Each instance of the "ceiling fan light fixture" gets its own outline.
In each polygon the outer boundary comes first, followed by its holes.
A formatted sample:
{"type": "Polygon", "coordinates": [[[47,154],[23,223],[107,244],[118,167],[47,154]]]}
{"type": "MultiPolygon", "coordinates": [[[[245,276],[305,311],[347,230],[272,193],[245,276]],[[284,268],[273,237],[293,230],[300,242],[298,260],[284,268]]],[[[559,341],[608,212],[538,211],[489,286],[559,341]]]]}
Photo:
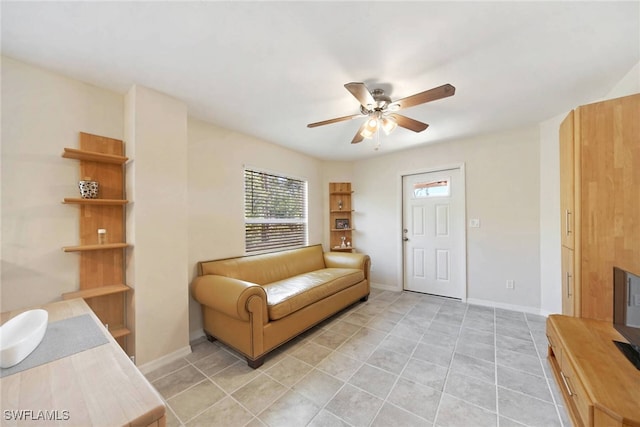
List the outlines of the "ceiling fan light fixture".
{"type": "Polygon", "coordinates": [[[361,136],[367,139],[372,139],[375,133],[375,130],[371,130],[367,125],[360,133],[361,136]]]}
{"type": "Polygon", "coordinates": [[[370,117],[368,120],[367,124],[367,128],[373,131],[374,131],[377,129],[378,125],[378,119],[375,117],[370,117]]]}
{"type": "Polygon", "coordinates": [[[368,139],[372,138],[379,129],[380,121],[375,115],[371,115],[367,120],[366,124],[363,129],[360,133],[361,136],[368,139]]]}
{"type": "Polygon", "coordinates": [[[381,120],[381,127],[387,137],[392,132],[394,131],[398,124],[393,118],[388,117],[383,117],[381,120]]]}

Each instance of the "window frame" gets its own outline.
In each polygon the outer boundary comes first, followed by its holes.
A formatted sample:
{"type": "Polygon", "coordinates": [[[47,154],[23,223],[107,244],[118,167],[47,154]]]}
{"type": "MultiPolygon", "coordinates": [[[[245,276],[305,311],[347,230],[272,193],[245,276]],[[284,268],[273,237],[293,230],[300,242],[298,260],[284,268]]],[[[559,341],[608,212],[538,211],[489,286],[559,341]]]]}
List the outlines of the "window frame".
{"type": "MultiPolygon", "coordinates": [[[[244,247],[245,255],[252,255],[272,252],[302,247],[307,246],[309,237],[308,216],[308,180],[305,178],[291,175],[276,171],[245,165],[243,168],[243,187],[244,193],[243,197],[244,209],[244,247]],[[295,196],[303,205],[293,208],[302,210],[301,216],[293,217],[260,217],[248,216],[248,206],[250,197],[248,193],[248,189],[249,181],[248,174],[252,174],[253,176],[264,175],[284,180],[296,182],[302,184],[302,197],[295,196]],[[250,245],[252,238],[248,226],[254,224],[276,225],[283,224],[302,225],[302,236],[299,236],[300,233],[294,231],[288,235],[292,237],[291,241],[303,239],[297,243],[289,244],[286,242],[282,244],[269,244],[268,242],[261,245],[250,245]]],[[[264,203],[264,199],[260,201],[264,203]]]]}

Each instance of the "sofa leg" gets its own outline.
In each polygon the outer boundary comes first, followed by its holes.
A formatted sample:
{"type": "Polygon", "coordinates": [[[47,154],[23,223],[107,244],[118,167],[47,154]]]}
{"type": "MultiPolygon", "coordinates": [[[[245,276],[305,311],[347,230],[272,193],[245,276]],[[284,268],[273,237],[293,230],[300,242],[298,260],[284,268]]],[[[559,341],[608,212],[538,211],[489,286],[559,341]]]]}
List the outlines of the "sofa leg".
{"type": "Polygon", "coordinates": [[[254,360],[247,358],[246,358],[248,366],[252,368],[252,369],[256,369],[263,365],[265,358],[265,356],[263,356],[259,358],[255,360],[254,360]]]}
{"type": "Polygon", "coordinates": [[[361,302],[365,302],[368,301],[369,295],[368,293],[367,295],[361,298],[360,300],[361,302]]]}
{"type": "Polygon", "coordinates": [[[211,335],[207,333],[205,333],[206,337],[209,342],[215,342],[216,340],[216,338],[211,335]]]}

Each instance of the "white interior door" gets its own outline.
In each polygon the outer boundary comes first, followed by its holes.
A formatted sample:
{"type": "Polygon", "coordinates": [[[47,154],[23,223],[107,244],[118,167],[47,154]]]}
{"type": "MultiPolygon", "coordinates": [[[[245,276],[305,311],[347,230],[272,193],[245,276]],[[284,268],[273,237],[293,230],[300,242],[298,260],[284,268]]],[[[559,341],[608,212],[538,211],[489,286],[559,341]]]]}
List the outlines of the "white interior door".
{"type": "Polygon", "coordinates": [[[404,289],[454,298],[466,299],[465,203],[465,192],[463,175],[460,168],[403,176],[403,227],[404,289]]]}

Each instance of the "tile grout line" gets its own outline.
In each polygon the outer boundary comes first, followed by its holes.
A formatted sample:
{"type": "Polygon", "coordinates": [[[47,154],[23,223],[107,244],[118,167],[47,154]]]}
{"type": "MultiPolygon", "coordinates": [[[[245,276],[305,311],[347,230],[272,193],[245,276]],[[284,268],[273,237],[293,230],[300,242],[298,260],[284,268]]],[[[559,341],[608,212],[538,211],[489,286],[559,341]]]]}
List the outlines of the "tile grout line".
{"type": "MultiPolygon", "coordinates": [[[[315,369],[319,370],[318,371],[330,376],[344,383],[325,403],[325,404],[320,407],[318,411],[313,417],[310,421],[311,422],[325,409],[327,405],[344,387],[357,371],[357,370],[348,377],[348,379],[344,380],[344,381],[339,378],[334,376],[328,372],[324,371],[316,366],[310,365],[312,369],[300,379],[297,381],[290,387],[285,386],[274,378],[270,376],[264,372],[267,376],[285,387],[289,388],[288,389],[287,391],[292,391],[298,393],[300,393],[293,389],[293,385],[294,386],[304,379],[311,372],[315,369]]],[[[358,326],[358,329],[354,331],[350,336],[349,334],[349,338],[352,338],[356,333],[364,328],[368,322],[364,325],[359,325],[349,322],[345,320],[347,316],[340,316],[339,320],[351,324],[351,325],[358,326]]],[[[345,354],[338,351],[338,348],[340,348],[344,342],[342,344],[335,349],[331,349],[332,351],[330,354],[325,357],[325,360],[331,354],[336,352],[341,355],[351,358],[351,357],[345,354]]],[[[343,419],[339,416],[330,411],[327,411],[330,413],[334,416],[348,424],[350,424],[345,420],[343,419]]],[[[351,359],[356,360],[361,363],[360,368],[367,363],[356,359],[351,359]]],[[[350,385],[369,394],[366,390],[361,389],[358,387],[351,384],[350,385]]],[[[257,415],[253,418],[261,422],[262,422],[258,415],[257,415]]],[[[354,312],[355,314],[362,307],[360,306],[355,309],[354,312]]],[[[290,356],[299,360],[304,363],[309,364],[301,360],[294,356],[290,356]]],[[[285,390],[285,393],[284,393],[278,397],[278,399],[287,392],[285,390]]],[[[307,341],[312,342],[311,338],[307,341]]],[[[328,331],[332,330],[329,327],[328,331]]],[[[396,301],[399,297],[399,295],[396,299],[396,301]]],[[[334,333],[339,333],[335,331],[334,331],[334,333]]],[[[281,361],[277,363],[281,363],[281,361]]],[[[265,410],[267,409],[269,408],[265,408],[265,410]]],[[[265,411],[263,409],[263,411],[261,413],[265,411]]],[[[347,341],[346,339],[345,342],[347,341]]],[[[275,366],[278,364],[274,365],[275,366]]],[[[272,402],[271,405],[273,404],[272,402]]]]}
{"type": "MultiPolygon", "coordinates": [[[[250,414],[253,416],[252,420],[257,417],[253,413],[240,402],[224,389],[217,383],[212,378],[190,361],[185,359],[186,361],[203,375],[205,376],[205,379],[197,383],[181,392],[176,394],[172,398],[181,394],[201,383],[206,380],[208,380],[221,390],[225,395],[227,397],[234,401],[250,414]]],[[[217,404],[225,398],[218,400],[212,404],[208,406],[184,422],[180,419],[175,411],[173,411],[176,418],[182,423],[180,424],[184,426],[217,404]]],[[[233,366],[239,362],[243,362],[239,358],[238,360],[225,368],[218,371],[216,373],[222,372],[224,370],[233,366]]],[[[220,351],[226,351],[224,348],[220,347],[220,351]]],[[[228,353],[235,357],[237,357],[229,352],[228,353]]],[[[248,383],[254,380],[252,378],[248,383]]],[[[198,360],[205,359],[203,358],[198,360]]]]}
{"type": "MultiPolygon", "coordinates": [[[[400,379],[403,372],[405,371],[408,364],[411,359],[411,355],[407,361],[404,365],[400,373],[396,375],[396,379],[390,389],[383,400],[382,398],[382,403],[374,415],[370,424],[374,422],[377,417],[387,401],[388,398],[397,384],[400,379]]],[[[411,308],[405,312],[403,316],[396,324],[387,334],[383,340],[382,339],[376,348],[377,350],[384,340],[390,336],[394,328],[403,320],[408,316],[408,313],[418,304],[414,304],[411,308]]],[[[411,354],[412,356],[415,352],[421,339],[425,333],[422,333],[421,338],[417,341],[416,345],[411,354]]],[[[393,405],[393,403],[389,402],[388,403],[393,405]]],[[[374,348],[373,354],[376,350],[374,348]]],[[[400,408],[403,410],[405,408],[400,408]]],[[[399,407],[395,405],[393,406],[399,407]]]]}
{"type": "MultiPolygon", "coordinates": [[[[258,422],[264,424],[259,415],[271,408],[276,402],[289,392],[295,392],[308,399],[305,395],[293,388],[315,371],[337,380],[343,384],[321,405],[317,405],[317,412],[310,418],[309,423],[313,423],[326,409],[329,403],[343,390],[347,384],[360,391],[381,400],[382,404],[377,409],[369,425],[374,422],[381,413],[383,407],[387,404],[418,418],[428,421],[428,419],[422,417],[411,411],[388,401],[389,397],[408,368],[409,363],[416,354],[421,343],[439,313],[445,313],[449,305],[438,300],[438,309],[428,317],[419,316],[410,316],[410,312],[420,306],[420,300],[402,298],[402,292],[390,302],[386,294],[381,292],[375,296],[382,298],[378,301],[372,298],[381,311],[389,312],[389,308],[395,303],[401,302],[398,307],[402,312],[391,312],[402,316],[394,323],[391,316],[388,321],[393,323],[393,327],[386,331],[389,325],[381,325],[382,330],[368,326],[377,318],[368,311],[365,305],[360,304],[355,306],[355,310],[348,312],[336,319],[359,327],[347,339],[334,349],[314,341],[314,339],[326,332],[343,335],[342,332],[332,331],[329,323],[319,329],[317,334],[305,336],[295,347],[289,348],[278,355],[284,354],[285,358],[279,360],[266,370],[261,370],[258,376],[263,375],[283,387],[283,392],[278,396],[256,415],[250,411],[217,383],[212,376],[206,375],[202,369],[198,368],[195,364],[214,354],[204,355],[198,359],[192,360],[183,358],[185,364],[181,367],[168,372],[153,381],[156,382],[181,370],[191,365],[198,373],[205,375],[203,379],[170,397],[172,399],[188,391],[201,384],[206,379],[221,389],[225,397],[229,397],[252,418],[249,423],[258,422]],[[381,349],[384,342],[391,337],[411,341],[415,344],[406,361],[398,373],[380,367],[367,362],[375,352],[381,349]],[[389,390],[384,397],[377,396],[355,385],[349,383],[358,371],[366,365],[381,370],[395,376],[389,390]],[[381,333],[382,338],[373,346],[371,352],[366,355],[365,360],[357,359],[346,353],[338,351],[346,342],[365,328],[381,333]],[[267,371],[282,363],[287,357],[301,362],[310,367],[309,371],[288,386],[280,382],[267,371]],[[334,355],[339,355],[358,361],[356,367],[352,373],[343,380],[318,366],[326,359],[334,355]],[[317,345],[330,350],[328,354],[315,364],[311,364],[290,352],[297,348],[302,348],[311,344],[317,345]],[[412,319],[412,323],[419,322],[424,322],[424,327],[420,328],[420,334],[415,342],[413,338],[409,339],[404,335],[392,335],[395,328],[407,319],[412,319]],[[363,324],[355,324],[344,320],[350,315],[357,313],[370,318],[363,324]]],[[[551,380],[544,368],[544,362],[540,348],[542,341],[538,343],[535,338],[541,330],[538,323],[532,330],[532,322],[537,319],[530,320],[527,316],[523,313],[528,336],[533,344],[534,354],[524,353],[519,351],[515,353],[531,356],[535,355],[538,360],[537,365],[542,368],[542,376],[545,380],[544,384],[551,396],[550,401],[522,392],[505,387],[511,392],[549,404],[553,404],[557,418],[561,425],[565,425],[558,406],[557,399],[550,386],[551,380]]],[[[460,324],[456,323],[457,329],[456,337],[451,356],[441,390],[437,390],[440,394],[433,421],[434,426],[437,419],[441,414],[442,402],[445,391],[451,380],[452,369],[457,347],[461,345],[463,328],[464,323],[473,312],[469,309],[473,306],[464,302],[464,313],[460,324]]],[[[496,407],[495,411],[497,419],[496,425],[500,425],[498,372],[498,320],[504,317],[496,309],[492,307],[494,356],[494,371],[495,379],[494,384],[496,392],[496,407]]],[[[219,399],[211,405],[207,407],[184,422],[180,419],[172,406],[167,403],[169,413],[174,415],[176,421],[182,425],[192,422],[212,407],[219,403],[223,399],[219,399]]],[[[230,365],[216,371],[221,372],[243,361],[236,355],[220,345],[217,350],[222,350],[231,355],[237,360],[230,365]]],[[[525,369],[526,365],[507,363],[506,367],[533,375],[530,371],[525,369]]],[[[456,399],[486,411],[488,409],[458,397],[456,399]]],[[[349,423],[340,416],[330,411],[326,412],[336,419],[349,423]]],[[[257,376],[234,389],[238,390],[257,378],[257,376]]],[[[506,416],[502,418],[506,421],[522,422],[506,416]]],[[[505,336],[516,339],[523,340],[525,339],[508,334],[505,336]]],[[[387,347],[385,350],[402,354],[387,347]]],[[[469,328],[475,331],[483,332],[482,328],[477,329],[469,328]]],[[[415,325],[404,325],[410,328],[415,325]]],[[[506,348],[505,351],[514,352],[506,348]]],[[[410,332],[411,337],[416,336],[410,332]]],[[[166,403],[168,399],[163,399],[166,403]]]]}
{"type": "MultiPolygon", "coordinates": [[[[367,362],[356,359],[358,362],[362,362],[358,369],[355,370],[344,382],[344,383],[336,392],[325,404],[322,409],[323,411],[330,402],[337,396],[344,387],[348,384],[352,387],[356,388],[374,397],[379,398],[379,397],[374,395],[363,389],[355,385],[348,383],[354,376],[367,362]]],[[[400,295],[392,301],[386,305],[385,312],[388,310],[391,305],[399,300],[402,294],[401,292],[400,295]]],[[[371,423],[376,419],[386,399],[384,399],[382,404],[372,419],[371,423]]],[[[397,325],[401,321],[406,317],[406,312],[398,321],[391,330],[393,330],[397,325]]],[[[344,419],[330,411],[329,412],[333,415],[344,421],[348,424],[350,424],[344,419]]],[[[380,344],[378,344],[372,352],[367,358],[367,359],[373,354],[380,344]]],[[[389,336],[391,331],[389,331],[381,342],[389,336]]],[[[340,346],[334,351],[338,351],[341,346],[340,346]]],[[[361,329],[365,327],[364,324],[361,329]]],[[[355,335],[355,333],[351,336],[355,335]]]]}
{"type": "MultiPolygon", "coordinates": [[[[539,348],[538,350],[538,344],[531,333],[531,337],[534,343],[534,347],[535,347],[538,358],[547,386],[549,392],[557,414],[561,426],[564,426],[564,422],[560,413],[560,409],[558,408],[558,404],[556,400],[556,397],[553,392],[551,386],[550,381],[544,368],[542,356],[539,348]]],[[[528,318],[527,321],[528,324],[528,318]]],[[[546,336],[546,330],[545,333],[546,336]]]]}
{"type": "MultiPolygon", "coordinates": [[[[467,303],[464,303],[466,307],[465,308],[465,312],[457,334],[455,343],[453,349],[445,377],[445,380],[443,384],[439,401],[434,416],[433,425],[435,426],[439,415],[443,397],[445,393],[446,386],[450,375],[457,348],[460,338],[462,326],[466,317],[469,307],[467,303]]],[[[438,311],[438,312],[442,309],[442,305],[438,311]]]]}

